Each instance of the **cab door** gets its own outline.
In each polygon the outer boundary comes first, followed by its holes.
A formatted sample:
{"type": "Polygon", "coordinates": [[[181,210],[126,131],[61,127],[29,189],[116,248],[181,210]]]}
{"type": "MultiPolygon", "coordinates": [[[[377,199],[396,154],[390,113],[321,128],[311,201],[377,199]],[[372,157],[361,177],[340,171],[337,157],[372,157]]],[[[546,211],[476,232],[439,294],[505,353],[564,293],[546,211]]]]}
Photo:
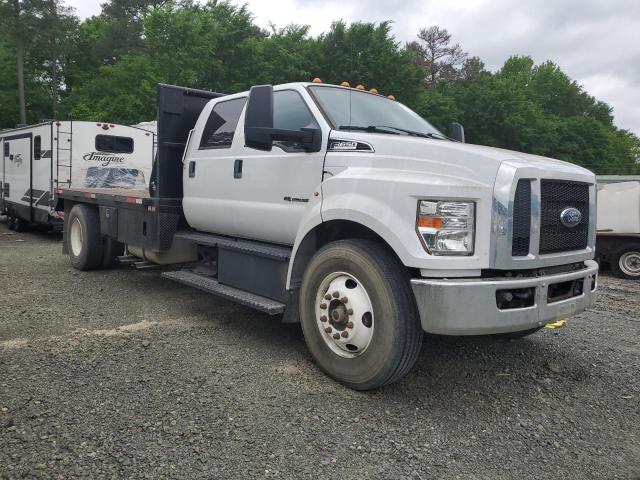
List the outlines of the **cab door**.
{"type": "Polygon", "coordinates": [[[236,128],[247,99],[245,96],[220,99],[210,103],[204,110],[195,128],[189,138],[189,142],[183,162],[183,208],[188,224],[199,231],[229,235],[237,235],[237,218],[235,200],[232,190],[235,186],[233,182],[233,172],[235,160],[241,155],[243,143],[237,138],[236,128]]]}
{"type": "MultiPolygon", "coordinates": [[[[234,168],[222,172],[230,186],[228,192],[235,211],[237,235],[241,237],[289,245],[294,243],[298,228],[310,200],[315,195],[320,195],[320,186],[322,179],[328,127],[323,127],[323,149],[319,152],[307,152],[301,145],[289,142],[275,142],[271,151],[261,151],[244,146],[244,115],[235,133],[241,145],[234,158],[234,168]]],[[[313,104],[307,102],[305,93],[294,89],[275,90],[273,99],[274,129],[298,130],[305,127],[322,128],[318,113],[313,104]]]]}

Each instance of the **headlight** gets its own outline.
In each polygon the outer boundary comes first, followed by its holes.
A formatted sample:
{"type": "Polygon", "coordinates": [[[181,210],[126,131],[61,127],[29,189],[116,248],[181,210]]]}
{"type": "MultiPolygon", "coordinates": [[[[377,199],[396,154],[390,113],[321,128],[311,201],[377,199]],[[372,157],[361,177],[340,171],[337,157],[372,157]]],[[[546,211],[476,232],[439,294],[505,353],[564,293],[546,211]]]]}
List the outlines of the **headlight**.
{"type": "Polygon", "coordinates": [[[472,255],[474,251],[474,242],[475,202],[441,201],[421,200],[418,206],[417,228],[418,232],[422,237],[429,253],[436,255],[472,255]]]}

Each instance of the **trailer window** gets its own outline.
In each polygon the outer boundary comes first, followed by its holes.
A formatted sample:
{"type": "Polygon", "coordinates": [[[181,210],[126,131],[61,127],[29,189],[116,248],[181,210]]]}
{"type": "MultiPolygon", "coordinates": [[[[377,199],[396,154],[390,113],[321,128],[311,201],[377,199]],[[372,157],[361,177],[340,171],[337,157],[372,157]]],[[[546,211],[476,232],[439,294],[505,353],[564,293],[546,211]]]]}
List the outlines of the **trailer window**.
{"type": "Polygon", "coordinates": [[[119,136],[105,135],[97,135],[95,139],[95,149],[98,151],[108,153],[133,153],[134,147],[134,142],[132,138],[119,136]]]}
{"type": "Polygon", "coordinates": [[[41,147],[41,135],[40,137],[39,135],[34,137],[34,160],[40,160],[42,156],[41,147]]]}
{"type": "Polygon", "coordinates": [[[220,102],[215,105],[208,119],[204,129],[200,143],[199,149],[226,148],[230,148],[241,112],[246,102],[246,97],[220,102]]]}

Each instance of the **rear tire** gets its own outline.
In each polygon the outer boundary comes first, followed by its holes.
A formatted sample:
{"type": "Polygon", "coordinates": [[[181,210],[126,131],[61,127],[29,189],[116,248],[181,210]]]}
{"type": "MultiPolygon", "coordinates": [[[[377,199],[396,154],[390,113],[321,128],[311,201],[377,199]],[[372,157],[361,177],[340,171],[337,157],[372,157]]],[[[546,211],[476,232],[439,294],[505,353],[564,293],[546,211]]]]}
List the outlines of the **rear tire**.
{"type": "Polygon", "coordinates": [[[612,273],[617,276],[624,279],[640,280],[640,243],[629,243],[618,248],[612,255],[610,265],[612,273]]]}
{"type": "Polygon", "coordinates": [[[15,229],[15,217],[8,215],[7,220],[7,222],[9,230],[14,231],[15,229]]]}
{"type": "Polygon", "coordinates": [[[72,266],[79,270],[92,270],[97,268],[101,265],[103,256],[103,244],[100,232],[98,215],[94,208],[81,204],[77,204],[71,209],[68,220],[67,229],[67,235],[68,249],[71,260],[72,266]]]}
{"type": "Polygon", "coordinates": [[[307,345],[318,366],[328,375],[351,388],[358,390],[369,390],[397,381],[407,373],[416,362],[422,343],[423,333],[407,270],[385,247],[368,240],[355,239],[332,242],[319,250],[310,261],[303,277],[300,295],[300,312],[302,327],[307,345]]]}

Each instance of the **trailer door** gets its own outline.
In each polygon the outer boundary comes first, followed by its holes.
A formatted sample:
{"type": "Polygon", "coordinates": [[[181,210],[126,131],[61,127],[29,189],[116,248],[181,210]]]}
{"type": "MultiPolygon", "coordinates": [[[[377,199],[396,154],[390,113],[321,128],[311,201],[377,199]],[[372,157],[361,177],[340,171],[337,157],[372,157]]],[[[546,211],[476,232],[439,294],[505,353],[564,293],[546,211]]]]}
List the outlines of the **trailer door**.
{"type": "Polygon", "coordinates": [[[5,144],[3,148],[5,171],[5,194],[8,189],[8,195],[4,198],[9,209],[13,211],[15,215],[28,221],[33,221],[32,214],[32,205],[33,201],[32,194],[32,132],[18,135],[4,137],[5,144]]]}

